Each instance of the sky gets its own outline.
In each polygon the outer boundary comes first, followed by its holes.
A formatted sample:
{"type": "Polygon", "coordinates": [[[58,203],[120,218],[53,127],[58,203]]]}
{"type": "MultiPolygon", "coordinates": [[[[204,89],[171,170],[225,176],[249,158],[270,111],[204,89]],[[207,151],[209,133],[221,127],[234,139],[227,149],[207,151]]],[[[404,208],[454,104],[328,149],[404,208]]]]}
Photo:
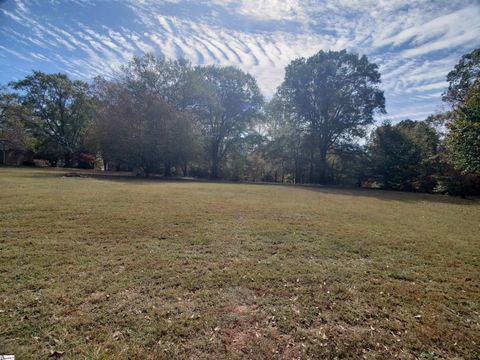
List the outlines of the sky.
{"type": "Polygon", "coordinates": [[[447,109],[440,96],[446,87],[446,75],[464,54],[480,46],[480,0],[416,0],[213,0],[91,0],[0,0],[0,85],[22,78],[34,69],[49,72],[63,72],[76,79],[90,80],[98,74],[110,76],[135,55],[150,52],[170,58],[185,58],[196,64],[234,65],[253,75],[268,100],[283,80],[285,66],[295,58],[311,56],[320,50],[346,50],[368,56],[371,62],[378,64],[386,99],[387,114],[380,117],[378,121],[388,119],[394,122],[406,119],[423,120],[429,115],[447,109]]]}

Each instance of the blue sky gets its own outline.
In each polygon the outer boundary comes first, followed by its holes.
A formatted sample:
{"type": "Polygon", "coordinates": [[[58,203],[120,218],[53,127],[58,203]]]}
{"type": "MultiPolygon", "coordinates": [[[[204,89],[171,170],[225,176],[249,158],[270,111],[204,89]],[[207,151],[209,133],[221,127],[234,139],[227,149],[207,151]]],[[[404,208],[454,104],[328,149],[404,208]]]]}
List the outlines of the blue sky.
{"type": "Polygon", "coordinates": [[[71,0],[36,0],[26,1],[0,0],[0,85],[21,78],[34,69],[50,72],[64,72],[75,78],[88,80],[98,74],[110,75],[135,54],[153,52],[167,57],[186,58],[197,64],[235,65],[255,76],[264,94],[269,98],[283,79],[284,67],[292,60],[298,57],[311,55],[320,50],[339,50],[344,49],[366,55],[379,65],[387,103],[387,118],[396,121],[407,118],[422,119],[431,114],[442,110],[441,95],[446,86],[445,77],[463,54],[480,46],[480,0],[465,1],[345,0],[211,0],[169,0],[159,1],[137,0],[71,0]]]}

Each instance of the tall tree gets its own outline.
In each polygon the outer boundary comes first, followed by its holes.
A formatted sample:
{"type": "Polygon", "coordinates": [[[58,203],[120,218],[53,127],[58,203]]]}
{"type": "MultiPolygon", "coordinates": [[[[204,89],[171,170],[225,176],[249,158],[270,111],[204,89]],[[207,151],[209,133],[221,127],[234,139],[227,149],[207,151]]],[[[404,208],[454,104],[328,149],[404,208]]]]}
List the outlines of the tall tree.
{"type": "Polygon", "coordinates": [[[420,159],[416,166],[417,175],[413,182],[413,186],[416,191],[432,192],[438,183],[438,177],[441,169],[440,138],[439,132],[435,129],[430,121],[420,121],[404,120],[395,125],[406,134],[409,139],[413,141],[414,145],[418,150],[420,154],[420,159]]]}
{"type": "Polygon", "coordinates": [[[250,75],[233,67],[226,67],[208,66],[206,67],[197,67],[196,71],[202,83],[201,91],[196,93],[193,107],[199,116],[206,143],[207,154],[210,166],[210,176],[217,179],[220,175],[220,169],[224,160],[231,149],[245,135],[248,128],[260,114],[263,100],[255,79],[250,75]]]}
{"type": "Polygon", "coordinates": [[[266,116],[268,124],[268,142],[264,148],[265,156],[269,161],[274,171],[273,178],[276,182],[279,177],[281,182],[288,181],[295,183],[303,182],[304,178],[304,165],[305,149],[308,137],[303,127],[294,118],[295,114],[288,112],[285,105],[276,94],[266,107],[266,116]]]}
{"type": "Polygon", "coordinates": [[[447,141],[449,153],[449,157],[455,169],[464,174],[471,174],[480,175],[480,47],[469,53],[464,55],[453,69],[447,76],[449,87],[447,91],[444,95],[444,100],[451,103],[453,110],[451,114],[451,120],[448,125],[449,133],[447,137],[447,141]]]}
{"type": "Polygon", "coordinates": [[[46,74],[40,71],[35,71],[24,79],[10,84],[15,90],[20,90],[23,103],[31,109],[32,113],[39,121],[35,128],[36,134],[44,145],[56,148],[63,155],[65,167],[71,166],[71,155],[78,150],[92,118],[93,102],[89,92],[89,87],[87,83],[78,80],[72,81],[64,74],[46,74]]]}
{"type": "Polygon", "coordinates": [[[480,76],[480,47],[471,52],[463,55],[459,62],[455,65],[454,69],[447,74],[447,82],[449,83],[448,90],[443,95],[443,100],[450,103],[455,107],[464,104],[469,90],[480,76]]]}
{"type": "Polygon", "coordinates": [[[376,128],[372,135],[368,148],[371,178],[379,182],[383,188],[401,190],[411,190],[413,187],[413,180],[419,175],[418,164],[421,160],[421,150],[417,144],[403,131],[400,126],[393,126],[387,122],[376,128]]]}
{"type": "Polygon", "coordinates": [[[451,161],[456,169],[464,173],[470,173],[480,175],[480,79],[476,79],[478,80],[471,86],[466,94],[464,104],[458,107],[456,114],[456,118],[448,125],[450,132],[447,138],[447,142],[451,161]]]}
{"type": "MultiPolygon", "coordinates": [[[[19,96],[16,94],[8,92],[5,88],[0,88],[0,150],[4,151],[11,150],[22,153],[34,149],[35,145],[35,140],[31,133],[28,123],[32,122],[31,113],[29,108],[21,104],[19,96]]],[[[3,155],[0,161],[3,161],[3,155]]]]}
{"type": "Polygon", "coordinates": [[[339,142],[348,141],[365,134],[366,126],[373,123],[375,112],[385,112],[385,102],[383,92],[379,89],[380,79],[380,74],[376,65],[369,62],[366,56],[348,53],[344,50],[339,52],[333,51],[321,51],[308,59],[302,58],[293,61],[287,66],[285,78],[278,91],[278,96],[285,102],[287,110],[296,114],[295,118],[311,135],[312,142],[316,147],[316,152],[312,148],[311,159],[318,155],[318,182],[327,182],[327,155],[330,148],[339,142]]]}
{"type": "Polygon", "coordinates": [[[135,56],[127,65],[123,66],[118,75],[119,80],[134,93],[137,92],[142,93],[149,92],[161,97],[166,102],[170,104],[178,110],[182,111],[192,107],[193,93],[197,91],[198,82],[197,75],[194,70],[189,61],[182,59],[176,60],[166,59],[163,57],[157,56],[152,53],[148,53],[141,56],[135,56]]]}
{"type": "Polygon", "coordinates": [[[92,142],[100,152],[107,168],[109,163],[125,164],[129,168],[141,169],[147,176],[152,172],[162,172],[166,175],[170,175],[170,169],[174,166],[182,166],[185,175],[186,171],[184,165],[195,155],[198,134],[194,125],[189,117],[190,113],[177,111],[159,95],[144,88],[136,89],[122,81],[107,81],[101,78],[96,78],[94,85],[94,90],[98,101],[94,125],[91,132],[91,138],[92,142]]]}
{"type": "MultiPolygon", "coordinates": [[[[123,66],[118,75],[118,79],[130,92],[134,96],[143,96],[147,93],[160,98],[182,114],[178,113],[179,125],[172,128],[178,130],[183,127],[186,133],[177,137],[177,141],[174,145],[176,155],[181,156],[184,162],[181,166],[185,175],[187,172],[188,162],[194,158],[192,151],[198,152],[199,137],[194,139],[190,136],[195,133],[199,124],[194,111],[196,96],[204,91],[201,85],[199,75],[186,59],[173,60],[147,53],[142,56],[133,58],[127,65],[123,66]],[[190,138],[189,143],[183,143],[185,147],[180,147],[181,140],[190,138]]],[[[164,165],[167,176],[173,164],[169,163],[173,158],[168,156],[164,165]]]]}

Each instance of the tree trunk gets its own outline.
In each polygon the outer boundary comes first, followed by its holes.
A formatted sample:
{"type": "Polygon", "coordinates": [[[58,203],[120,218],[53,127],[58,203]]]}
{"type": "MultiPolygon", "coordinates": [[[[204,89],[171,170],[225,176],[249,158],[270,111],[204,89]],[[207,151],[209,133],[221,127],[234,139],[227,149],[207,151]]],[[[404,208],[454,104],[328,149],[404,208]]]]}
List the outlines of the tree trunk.
{"type": "Polygon", "coordinates": [[[284,163],[282,160],[282,164],[281,179],[281,180],[282,185],[285,181],[285,168],[284,163]]]}
{"type": "Polygon", "coordinates": [[[64,167],[67,168],[71,167],[71,155],[68,151],[66,154],[65,152],[64,159],[64,167]]]}
{"type": "Polygon", "coordinates": [[[169,162],[165,162],[164,165],[164,176],[166,177],[170,177],[172,175],[171,172],[171,163],[169,162]]]}
{"type": "Polygon", "coordinates": [[[218,177],[218,162],[216,158],[212,159],[211,170],[211,178],[213,179],[217,179],[218,177]]]}
{"type": "Polygon", "coordinates": [[[219,150],[215,143],[212,145],[211,162],[211,168],[210,175],[212,179],[218,179],[219,168],[219,164],[220,160],[218,154],[219,150]]]}
{"type": "Polygon", "coordinates": [[[2,164],[6,165],[6,148],[5,143],[6,142],[2,141],[2,164]]]}
{"type": "Polygon", "coordinates": [[[103,171],[108,171],[108,160],[104,157],[102,157],[103,163],[103,171]]]}
{"type": "Polygon", "coordinates": [[[188,167],[187,162],[184,162],[183,167],[183,176],[186,177],[188,176],[188,167]]]}
{"type": "Polygon", "coordinates": [[[294,167],[294,184],[301,182],[301,178],[299,170],[299,158],[298,154],[295,154],[294,167]]]}
{"type": "Polygon", "coordinates": [[[327,159],[327,148],[323,147],[320,147],[319,172],[319,183],[321,184],[325,184],[328,182],[327,173],[327,166],[328,168],[327,159]]]}
{"type": "Polygon", "coordinates": [[[311,149],[310,154],[310,162],[309,177],[309,181],[310,183],[314,183],[314,153],[313,149],[311,149]]]}

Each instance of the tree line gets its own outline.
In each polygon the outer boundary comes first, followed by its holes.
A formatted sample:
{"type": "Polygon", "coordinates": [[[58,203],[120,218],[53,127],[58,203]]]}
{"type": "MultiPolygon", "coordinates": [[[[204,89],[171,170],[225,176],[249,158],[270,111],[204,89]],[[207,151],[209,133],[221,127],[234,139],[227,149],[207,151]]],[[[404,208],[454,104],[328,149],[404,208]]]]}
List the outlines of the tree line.
{"type": "Polygon", "coordinates": [[[480,48],[463,56],[447,77],[449,86],[442,98],[451,109],[444,113],[433,115],[422,121],[403,120],[395,124],[388,122],[375,126],[376,114],[385,114],[385,97],[380,87],[381,78],[377,65],[362,56],[344,51],[321,51],[309,58],[296,59],[286,67],[283,81],[269,102],[262,96],[255,78],[235,67],[195,66],[185,60],[170,60],[150,54],[136,57],[109,78],[99,76],[88,82],[70,79],[65,73],[48,74],[38,71],[2,87],[0,93],[0,135],[4,158],[27,154],[25,164],[41,161],[51,166],[80,167],[90,168],[97,166],[109,171],[132,171],[139,175],[186,176],[243,181],[257,181],[322,184],[372,187],[407,191],[438,192],[464,195],[480,193],[480,48]]]}

